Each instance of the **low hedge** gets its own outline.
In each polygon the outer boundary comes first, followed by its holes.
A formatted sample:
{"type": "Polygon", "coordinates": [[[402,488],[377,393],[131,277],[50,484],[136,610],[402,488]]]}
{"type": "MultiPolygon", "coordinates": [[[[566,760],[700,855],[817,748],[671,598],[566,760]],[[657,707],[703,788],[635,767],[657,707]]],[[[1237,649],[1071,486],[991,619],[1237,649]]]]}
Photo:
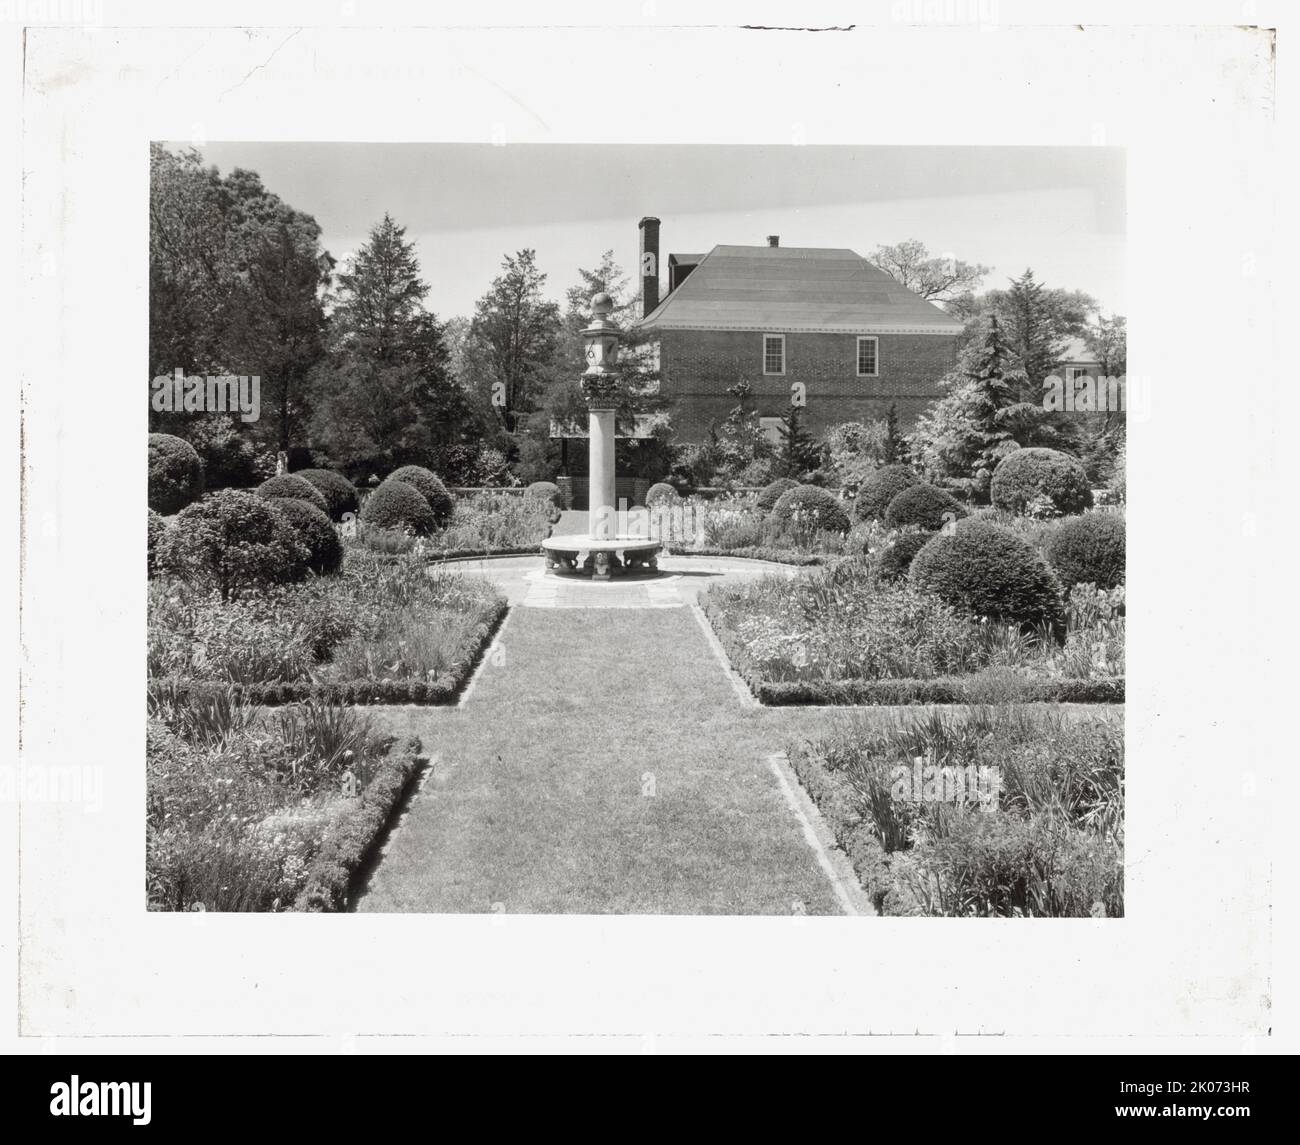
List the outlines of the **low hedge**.
{"type": "MultiPolygon", "coordinates": [[[[751,686],[760,702],[772,706],[813,705],[868,705],[872,706],[981,703],[984,699],[981,675],[975,674],[969,677],[950,677],[921,680],[915,679],[764,682],[751,686]]],[[[1120,704],[1125,702],[1125,680],[1121,677],[1096,679],[1025,680],[1020,682],[1015,703],[1085,703],[1120,704]]]]}
{"type": "Polygon", "coordinates": [[[359,498],[355,486],[344,476],[336,471],[325,469],[307,469],[297,471],[290,475],[307,481],[314,486],[326,501],[328,514],[333,521],[338,522],[348,513],[355,513],[359,506],[359,498]]]}
{"type": "Polygon", "coordinates": [[[418,737],[410,737],[396,753],[391,747],[370,782],[351,807],[336,820],[329,829],[308,871],[305,884],[294,904],[294,910],[301,912],[338,912],[348,908],[356,888],[354,883],[403,798],[419,774],[429,763],[418,737]]]}
{"type": "Polygon", "coordinates": [[[679,548],[665,544],[665,550],[669,555],[691,557],[734,557],[795,566],[818,566],[826,564],[829,560],[841,558],[817,554],[807,554],[792,550],[782,550],[759,546],[747,546],[727,550],[709,547],[697,548],[679,548]]]}
{"type": "Polygon", "coordinates": [[[233,693],[236,699],[246,703],[271,707],[313,700],[356,705],[386,705],[403,704],[432,706],[452,704],[458,699],[473,672],[481,660],[509,607],[503,599],[493,602],[491,616],[476,630],[477,644],[474,653],[435,681],[409,679],[376,681],[363,680],[328,682],[306,680],[241,684],[217,680],[155,679],[150,684],[174,691],[178,701],[193,695],[233,693]]]}
{"type": "MultiPolygon", "coordinates": [[[[429,550],[423,554],[423,558],[431,563],[473,559],[483,559],[495,557],[527,556],[540,555],[543,551],[539,544],[529,547],[482,549],[463,549],[429,550]]],[[[353,548],[352,553],[356,556],[369,559],[394,561],[408,558],[412,553],[381,553],[361,548],[353,548]]]]}
{"type": "Polygon", "coordinates": [[[257,494],[267,499],[294,499],[307,502],[328,516],[329,508],[327,500],[314,485],[300,476],[286,473],[274,476],[263,482],[256,489],[257,494]]]}

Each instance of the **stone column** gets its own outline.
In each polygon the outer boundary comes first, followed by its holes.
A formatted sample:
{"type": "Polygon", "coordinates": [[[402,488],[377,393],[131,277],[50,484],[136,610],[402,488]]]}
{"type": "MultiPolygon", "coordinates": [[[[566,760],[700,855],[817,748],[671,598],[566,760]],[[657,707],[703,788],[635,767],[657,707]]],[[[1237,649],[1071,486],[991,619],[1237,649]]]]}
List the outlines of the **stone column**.
{"type": "Polygon", "coordinates": [[[614,409],[590,408],[589,413],[589,538],[609,541],[617,535],[617,512],[615,496],[615,413],[614,409]]]}

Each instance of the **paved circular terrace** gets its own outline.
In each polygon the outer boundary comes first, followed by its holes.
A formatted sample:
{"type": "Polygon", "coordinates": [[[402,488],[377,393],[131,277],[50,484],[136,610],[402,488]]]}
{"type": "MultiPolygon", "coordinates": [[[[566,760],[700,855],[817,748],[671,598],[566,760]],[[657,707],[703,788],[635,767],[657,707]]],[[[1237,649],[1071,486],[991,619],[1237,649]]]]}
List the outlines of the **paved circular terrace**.
{"type": "Polygon", "coordinates": [[[701,592],[712,585],[755,579],[773,573],[792,577],[801,571],[793,567],[762,561],[716,557],[661,556],[658,575],[601,582],[545,575],[545,560],[540,554],[517,557],[487,558],[449,562],[447,567],[468,575],[484,575],[497,584],[512,606],[539,608],[622,609],[678,607],[695,602],[701,592]]]}

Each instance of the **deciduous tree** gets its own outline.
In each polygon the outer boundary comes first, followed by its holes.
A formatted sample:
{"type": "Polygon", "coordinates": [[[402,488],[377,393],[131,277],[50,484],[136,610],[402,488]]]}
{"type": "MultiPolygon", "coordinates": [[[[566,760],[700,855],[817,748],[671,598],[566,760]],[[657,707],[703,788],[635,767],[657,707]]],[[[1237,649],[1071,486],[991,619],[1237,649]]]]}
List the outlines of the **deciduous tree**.
{"type": "Polygon", "coordinates": [[[931,256],[925,244],[915,239],[909,239],[897,244],[877,246],[867,260],[924,299],[942,304],[951,302],[963,295],[975,292],[990,271],[989,267],[952,258],[931,256]]]}

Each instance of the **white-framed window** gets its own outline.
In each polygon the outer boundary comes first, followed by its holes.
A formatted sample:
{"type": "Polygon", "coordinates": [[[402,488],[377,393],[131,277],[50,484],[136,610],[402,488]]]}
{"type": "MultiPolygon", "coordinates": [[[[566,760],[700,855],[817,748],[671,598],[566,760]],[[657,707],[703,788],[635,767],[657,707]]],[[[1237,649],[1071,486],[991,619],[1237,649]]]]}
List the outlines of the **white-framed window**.
{"type": "Polygon", "coordinates": [[[856,343],[856,368],[857,376],[878,376],[878,339],[874,336],[859,336],[856,343]]]}
{"type": "Polygon", "coordinates": [[[1068,366],[1065,370],[1065,380],[1068,382],[1074,382],[1089,375],[1089,371],[1087,367],[1078,367],[1068,366]]]}
{"type": "Polygon", "coordinates": [[[785,371],[785,335],[763,335],[763,374],[768,375],[783,375],[785,371]]]}

